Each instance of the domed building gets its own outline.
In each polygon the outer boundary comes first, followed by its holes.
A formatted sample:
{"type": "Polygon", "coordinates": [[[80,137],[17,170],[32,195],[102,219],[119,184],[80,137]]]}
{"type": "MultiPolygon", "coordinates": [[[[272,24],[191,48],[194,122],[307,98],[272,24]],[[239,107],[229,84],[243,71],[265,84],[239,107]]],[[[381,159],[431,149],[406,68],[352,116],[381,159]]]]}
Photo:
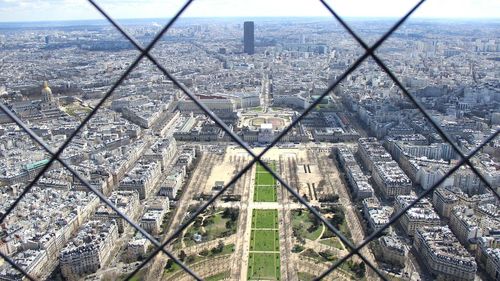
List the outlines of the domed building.
{"type": "Polygon", "coordinates": [[[47,81],[44,81],[42,91],[41,89],[42,97],[43,95],[42,101],[46,102],[48,101],[53,101],[52,92],[49,86],[47,81]]]}
{"type": "Polygon", "coordinates": [[[58,100],[53,97],[52,91],[48,85],[48,84],[47,80],[43,83],[43,87],[41,91],[42,99],[40,105],[40,110],[43,112],[56,110],[60,113],[58,100]]]}
{"type": "Polygon", "coordinates": [[[37,100],[24,100],[12,102],[12,109],[16,115],[24,119],[31,120],[54,118],[61,117],[66,115],[59,107],[58,99],[53,97],[52,91],[48,85],[46,81],[43,83],[43,87],[41,91],[41,99],[37,100]]]}

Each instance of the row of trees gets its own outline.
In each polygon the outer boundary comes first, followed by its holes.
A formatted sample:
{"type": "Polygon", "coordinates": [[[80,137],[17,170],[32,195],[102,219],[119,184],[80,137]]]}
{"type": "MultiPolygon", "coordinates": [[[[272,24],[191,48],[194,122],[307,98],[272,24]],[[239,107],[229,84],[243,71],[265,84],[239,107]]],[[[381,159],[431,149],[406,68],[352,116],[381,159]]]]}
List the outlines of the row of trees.
{"type": "MultiPolygon", "coordinates": [[[[220,241],[219,242],[219,243],[214,247],[209,250],[207,249],[200,251],[199,256],[204,257],[208,257],[217,255],[223,252],[225,246],[224,242],[220,241]]],[[[181,250],[178,257],[180,261],[185,262],[188,264],[192,263],[196,261],[196,255],[189,255],[189,256],[184,252],[186,251],[181,250]]],[[[174,264],[173,260],[169,259],[165,267],[165,270],[168,270],[172,268],[174,264]]]]}

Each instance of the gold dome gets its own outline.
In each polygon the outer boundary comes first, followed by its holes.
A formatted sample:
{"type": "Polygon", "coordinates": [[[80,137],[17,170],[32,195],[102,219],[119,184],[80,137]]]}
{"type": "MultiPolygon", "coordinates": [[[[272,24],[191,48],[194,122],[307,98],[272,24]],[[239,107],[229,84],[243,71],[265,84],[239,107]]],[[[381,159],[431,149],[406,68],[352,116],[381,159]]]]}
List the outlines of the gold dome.
{"type": "Polygon", "coordinates": [[[46,91],[51,92],[51,90],[49,86],[48,87],[48,82],[46,81],[44,81],[43,86],[42,93],[46,91]]]}
{"type": "Polygon", "coordinates": [[[51,101],[52,99],[52,92],[49,86],[47,81],[44,81],[43,85],[43,89],[41,91],[42,97],[42,101],[51,101]]]}

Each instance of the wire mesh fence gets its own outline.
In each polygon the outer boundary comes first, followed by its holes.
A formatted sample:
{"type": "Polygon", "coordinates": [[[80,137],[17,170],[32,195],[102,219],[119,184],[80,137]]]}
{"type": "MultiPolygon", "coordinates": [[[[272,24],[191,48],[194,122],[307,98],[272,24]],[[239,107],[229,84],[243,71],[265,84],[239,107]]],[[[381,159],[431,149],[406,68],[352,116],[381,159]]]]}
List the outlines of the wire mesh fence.
{"type": "MultiPolygon", "coordinates": [[[[347,246],[349,253],[331,265],[329,269],[317,276],[315,280],[321,280],[356,254],[369,268],[372,277],[377,277],[383,280],[388,280],[385,274],[360,252],[369,243],[381,235],[383,231],[393,224],[423,198],[427,196],[463,165],[467,165],[485,185],[498,200],[499,195],[492,185],[474,166],[471,160],[481,149],[497,137],[500,131],[495,132],[466,156],[452,140],[452,139],[430,115],[414,96],[408,91],[375,52],[426,0],[421,0],[401,18],[378,40],[370,46],[362,40],[325,0],[319,0],[338,22],[366,52],[362,55],[315,100],[276,137],[261,153],[257,154],[214,113],[204,104],[184,85],[169,72],[150,52],[158,42],[191,4],[195,0],[188,0],[160,31],[148,45],[144,47],[121,27],[116,21],[93,0],[87,1],[112,24],[140,53],[94,108],[82,121],[76,129],[65,141],[59,149],[54,150],[19,118],[4,104],[0,102],[0,108],[27,134],[47,152],[51,157],[48,162],[6,210],[0,219],[0,225],[50,167],[53,163],[58,162],[77,178],[94,194],[155,246],[155,250],[133,271],[125,278],[130,281],[133,276],[150,263],[161,251],[177,264],[188,274],[196,280],[203,280],[199,275],[188,267],[177,257],[165,247],[179,236],[198,216],[206,210],[258,162],[283,187],[302,204],[322,223],[347,246]],[[418,109],[443,139],[452,146],[453,150],[459,155],[460,161],[433,185],[390,219],[388,223],[370,235],[363,241],[357,245],[353,243],[337,228],[321,215],[319,211],[310,204],[263,160],[266,153],[272,148],[296,125],[307,115],[349,75],[359,67],[367,58],[372,58],[383,72],[385,72],[404,94],[418,109]],[[145,57],[151,62],[211,119],[235,142],[251,156],[252,160],[214,195],[202,205],[185,221],[161,243],[116,207],[107,197],[94,187],[68,163],[60,157],[70,143],[136,67],[145,57]]],[[[1,258],[30,280],[36,280],[10,258],[0,251],[1,258]]]]}

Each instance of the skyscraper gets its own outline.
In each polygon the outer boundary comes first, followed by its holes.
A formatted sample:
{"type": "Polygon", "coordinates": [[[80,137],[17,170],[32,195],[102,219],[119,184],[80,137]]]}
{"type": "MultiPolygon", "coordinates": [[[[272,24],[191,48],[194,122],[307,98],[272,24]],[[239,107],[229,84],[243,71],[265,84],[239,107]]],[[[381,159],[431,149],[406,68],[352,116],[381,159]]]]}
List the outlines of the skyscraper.
{"type": "Polygon", "coordinates": [[[254,54],[254,22],[252,21],[246,21],[248,22],[244,22],[244,52],[250,55],[254,54]]]}

